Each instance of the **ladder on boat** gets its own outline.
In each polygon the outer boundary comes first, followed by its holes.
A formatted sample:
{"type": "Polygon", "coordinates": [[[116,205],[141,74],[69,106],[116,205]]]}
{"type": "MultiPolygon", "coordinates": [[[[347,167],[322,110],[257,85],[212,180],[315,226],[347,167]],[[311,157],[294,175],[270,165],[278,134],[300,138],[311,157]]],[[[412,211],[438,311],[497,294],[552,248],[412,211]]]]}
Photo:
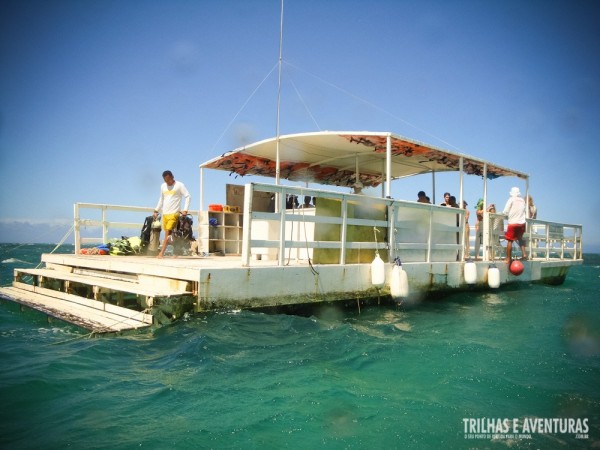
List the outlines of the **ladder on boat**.
{"type": "Polygon", "coordinates": [[[65,266],[54,268],[26,269],[15,269],[12,287],[0,287],[0,295],[12,301],[97,333],[118,332],[128,330],[145,328],[157,323],[170,322],[158,305],[170,299],[192,299],[193,293],[190,289],[181,289],[180,285],[173,288],[140,281],[135,274],[130,274],[77,268],[65,266]]]}

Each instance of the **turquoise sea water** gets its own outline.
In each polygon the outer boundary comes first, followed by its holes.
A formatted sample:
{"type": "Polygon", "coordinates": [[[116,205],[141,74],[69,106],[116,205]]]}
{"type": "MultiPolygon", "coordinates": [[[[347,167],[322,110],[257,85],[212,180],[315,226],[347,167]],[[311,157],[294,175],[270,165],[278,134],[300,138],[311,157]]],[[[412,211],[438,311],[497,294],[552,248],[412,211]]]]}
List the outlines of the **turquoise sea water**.
{"type": "MultiPolygon", "coordinates": [[[[119,448],[180,449],[212,448],[275,449],[282,448],[385,449],[492,448],[590,448],[600,446],[600,256],[591,254],[584,265],[572,268],[563,286],[526,285],[489,292],[463,293],[425,302],[408,309],[392,305],[345,309],[331,307],[316,309],[308,316],[247,311],[204,313],[156,330],[125,335],[89,338],[87,332],[5,301],[0,301],[0,448],[87,449],[119,448]],[[586,438],[570,433],[503,433],[495,438],[465,432],[464,418],[533,420],[537,418],[585,419],[589,428],[586,438]]],[[[51,246],[0,245],[0,274],[3,286],[10,282],[13,267],[32,267],[51,246]]]]}

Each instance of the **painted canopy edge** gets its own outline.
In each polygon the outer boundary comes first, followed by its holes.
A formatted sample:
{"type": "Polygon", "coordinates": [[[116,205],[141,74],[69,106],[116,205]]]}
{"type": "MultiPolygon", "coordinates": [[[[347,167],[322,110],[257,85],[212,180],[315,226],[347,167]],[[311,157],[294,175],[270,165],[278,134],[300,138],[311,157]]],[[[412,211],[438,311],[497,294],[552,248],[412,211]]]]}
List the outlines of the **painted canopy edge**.
{"type": "MultiPolygon", "coordinates": [[[[339,144],[352,155],[354,151],[362,155],[369,154],[385,161],[388,134],[391,136],[391,151],[393,164],[411,167],[405,177],[434,171],[460,171],[460,157],[463,158],[463,172],[470,175],[484,176],[484,164],[487,164],[487,179],[493,179],[503,176],[514,176],[527,179],[527,174],[500,166],[468,155],[453,152],[387,133],[343,132],[317,132],[280,136],[280,147],[285,146],[287,142],[299,141],[321,147],[325,137],[337,136],[347,144],[339,144]],[[422,162],[431,162],[432,169],[428,169],[423,166],[422,162]],[[416,160],[421,164],[417,167],[416,160]]],[[[240,176],[257,175],[276,178],[276,159],[275,148],[276,138],[271,138],[236,149],[203,163],[200,167],[226,171],[240,176]]],[[[280,163],[280,178],[295,181],[309,182],[327,185],[352,186],[356,181],[355,170],[340,167],[336,158],[325,158],[322,163],[307,153],[299,152],[298,157],[285,159],[284,156],[280,163]]],[[[381,172],[375,173],[359,173],[359,180],[365,186],[377,186],[383,181],[381,172]]]]}

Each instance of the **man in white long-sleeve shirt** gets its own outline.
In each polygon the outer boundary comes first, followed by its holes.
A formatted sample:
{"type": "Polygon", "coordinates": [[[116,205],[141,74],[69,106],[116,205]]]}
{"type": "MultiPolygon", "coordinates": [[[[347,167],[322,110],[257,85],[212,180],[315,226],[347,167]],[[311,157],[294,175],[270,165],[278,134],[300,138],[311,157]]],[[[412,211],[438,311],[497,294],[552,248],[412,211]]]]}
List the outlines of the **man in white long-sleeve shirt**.
{"type": "Polygon", "coordinates": [[[185,200],[183,209],[181,212],[183,215],[187,215],[191,197],[184,184],[175,180],[171,171],[167,170],[162,173],[164,182],[161,186],[161,192],[159,200],[154,212],[154,218],[156,218],[162,208],[162,217],[163,227],[165,231],[165,235],[160,253],[157,258],[162,258],[167,247],[169,238],[178,221],[180,213],[181,199],[185,200]]]}
{"type": "Polygon", "coordinates": [[[513,187],[510,192],[510,197],[503,211],[503,214],[508,215],[508,226],[505,234],[505,238],[507,241],[506,262],[510,264],[511,261],[513,241],[517,241],[521,248],[523,259],[527,259],[523,236],[526,230],[526,207],[524,199],[520,195],[520,191],[518,187],[513,187]]]}

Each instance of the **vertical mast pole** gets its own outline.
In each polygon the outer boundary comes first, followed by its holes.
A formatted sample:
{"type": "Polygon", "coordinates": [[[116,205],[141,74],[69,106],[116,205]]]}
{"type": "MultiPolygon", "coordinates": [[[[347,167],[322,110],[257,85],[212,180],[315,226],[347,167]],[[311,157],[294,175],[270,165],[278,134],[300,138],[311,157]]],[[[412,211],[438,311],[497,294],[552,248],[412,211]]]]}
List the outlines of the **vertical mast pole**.
{"type": "Polygon", "coordinates": [[[282,52],[283,30],[283,14],[284,0],[281,0],[280,32],[279,52],[278,77],[278,85],[277,108],[276,133],[276,184],[279,185],[280,183],[280,114],[281,92],[282,59],[282,52]]]}
{"type": "Polygon", "coordinates": [[[484,208],[484,212],[488,211],[487,210],[487,163],[484,163],[483,172],[483,190],[484,208]]]}
{"type": "Polygon", "coordinates": [[[483,261],[488,261],[489,259],[490,236],[489,235],[491,225],[489,218],[489,214],[487,211],[487,163],[484,163],[483,172],[483,197],[484,201],[483,208],[483,215],[484,219],[482,224],[479,226],[483,225],[483,261]]]}
{"type": "Polygon", "coordinates": [[[529,200],[529,177],[526,177],[525,180],[526,184],[525,193],[526,213],[526,218],[532,218],[530,217],[529,200]]]}
{"type": "MultiPolygon", "coordinates": [[[[460,217],[461,217],[460,224],[456,224],[460,226],[458,235],[460,240],[456,243],[458,244],[462,243],[459,252],[459,256],[460,262],[464,260],[464,256],[465,244],[464,246],[465,238],[464,234],[466,228],[465,224],[466,218],[466,213],[462,213],[460,217]]],[[[460,185],[459,190],[459,200],[458,204],[459,209],[463,209],[463,199],[464,177],[464,159],[462,154],[459,159],[459,166],[460,172],[459,181],[460,185]]]]}
{"type": "Polygon", "coordinates": [[[460,169],[459,176],[459,208],[462,208],[463,197],[464,175],[464,160],[463,156],[460,156],[459,161],[459,171],[460,169]]]}
{"type": "Polygon", "coordinates": [[[358,158],[358,153],[356,153],[355,156],[355,183],[354,187],[356,187],[356,183],[359,183],[360,181],[359,163],[358,158]]]}
{"type": "Polygon", "coordinates": [[[386,137],[386,183],[385,196],[389,198],[391,197],[391,133],[388,133],[386,137]]]}
{"type": "Polygon", "coordinates": [[[202,167],[200,169],[200,211],[204,211],[204,171],[202,167]]]}

